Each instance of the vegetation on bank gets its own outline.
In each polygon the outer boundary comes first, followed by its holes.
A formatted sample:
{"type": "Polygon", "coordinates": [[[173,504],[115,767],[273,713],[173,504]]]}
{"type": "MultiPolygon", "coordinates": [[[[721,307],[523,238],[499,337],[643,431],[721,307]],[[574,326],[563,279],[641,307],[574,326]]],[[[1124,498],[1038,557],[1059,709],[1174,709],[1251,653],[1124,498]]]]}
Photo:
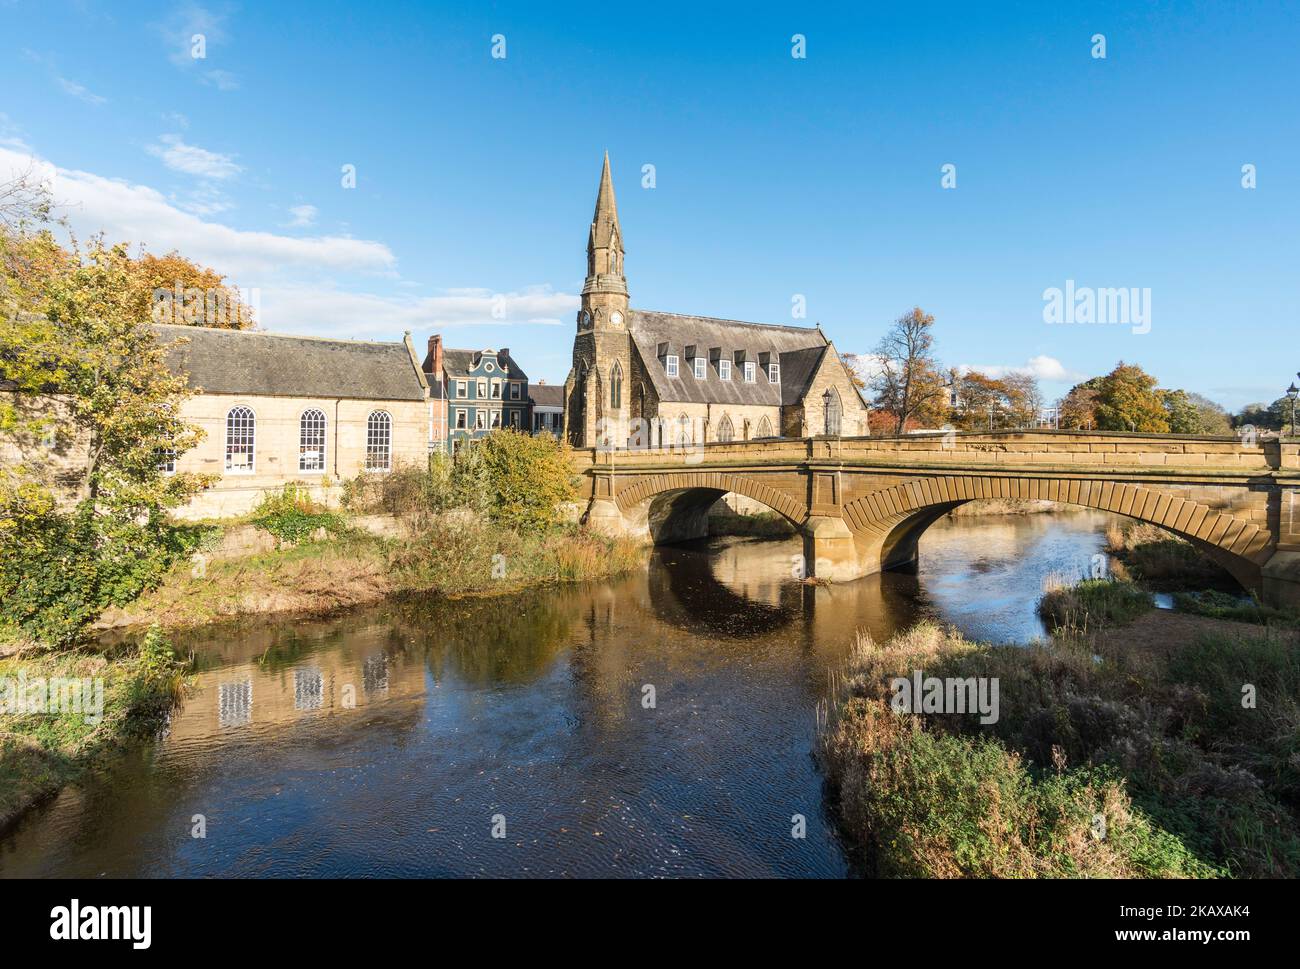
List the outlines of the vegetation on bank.
{"type": "Polygon", "coordinates": [[[53,793],[130,738],[150,736],[166,718],[180,694],[187,664],[176,657],[167,638],[156,627],[134,643],[125,643],[111,650],[26,650],[0,658],[0,695],[5,713],[0,719],[0,832],[28,807],[53,793]],[[60,710],[49,711],[49,683],[56,678],[88,685],[75,709],[68,709],[68,691],[63,689],[60,710]],[[96,711],[98,694],[102,684],[102,710],[96,711]]]}
{"type": "Polygon", "coordinates": [[[1190,589],[1234,589],[1239,586],[1228,572],[1189,542],[1156,525],[1139,522],[1114,522],[1106,530],[1106,551],[1112,558],[1112,567],[1118,577],[1135,579],[1154,591],[1170,591],[1190,589]]]}
{"type": "Polygon", "coordinates": [[[1047,589],[1039,604],[1039,612],[1048,628],[1053,631],[1071,631],[1083,633],[1105,626],[1130,622],[1153,608],[1152,595],[1130,581],[1117,579],[1087,579],[1072,585],[1059,584],[1047,589]]]}
{"type": "Polygon", "coordinates": [[[1300,657],[1294,640],[1274,632],[1208,633],[1165,651],[1133,648],[1104,637],[1074,638],[1032,647],[975,645],[934,624],[923,623],[879,646],[863,635],[830,711],[819,748],[845,838],[868,872],[889,877],[1293,877],[1300,873],[1300,770],[1300,657]],[[894,712],[889,678],[911,676],[916,669],[928,677],[997,677],[1000,715],[995,723],[981,726],[978,715],[894,712]],[[1243,705],[1243,685],[1255,687],[1253,707],[1243,705]]]}

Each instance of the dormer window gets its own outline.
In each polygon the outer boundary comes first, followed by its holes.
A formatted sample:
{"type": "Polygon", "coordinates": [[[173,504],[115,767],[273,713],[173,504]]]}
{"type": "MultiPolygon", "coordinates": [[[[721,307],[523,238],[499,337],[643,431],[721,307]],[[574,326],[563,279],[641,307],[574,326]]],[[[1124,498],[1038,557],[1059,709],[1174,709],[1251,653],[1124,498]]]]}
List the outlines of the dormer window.
{"type": "Polygon", "coordinates": [[[743,364],[743,376],[744,382],[751,383],[756,382],[756,364],[752,361],[745,361],[743,364]]]}
{"type": "Polygon", "coordinates": [[[726,358],[721,358],[718,363],[719,371],[719,378],[723,380],[731,380],[731,360],[726,358]]]}
{"type": "Polygon", "coordinates": [[[707,360],[703,357],[696,356],[693,361],[694,367],[694,375],[696,380],[703,380],[707,379],[707,360]]]}
{"type": "Polygon", "coordinates": [[[770,382],[777,385],[780,381],[780,369],[779,364],[775,363],[768,364],[768,377],[770,382]]]}
{"type": "Polygon", "coordinates": [[[665,358],[665,370],[668,377],[676,378],[678,375],[678,368],[679,360],[676,355],[667,355],[665,358]]]}

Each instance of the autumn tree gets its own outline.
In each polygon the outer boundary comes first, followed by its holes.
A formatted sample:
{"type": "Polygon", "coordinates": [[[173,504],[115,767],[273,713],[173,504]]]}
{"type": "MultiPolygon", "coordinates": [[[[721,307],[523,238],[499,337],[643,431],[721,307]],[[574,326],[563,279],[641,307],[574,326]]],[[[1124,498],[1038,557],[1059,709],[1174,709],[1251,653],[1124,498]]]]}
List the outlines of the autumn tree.
{"type": "Polygon", "coordinates": [[[1097,427],[1101,430],[1164,433],[1170,430],[1162,393],[1156,389],[1157,379],[1135,365],[1128,365],[1121,361],[1114,370],[1099,381],[1096,409],[1097,427]]]}
{"type": "Polygon", "coordinates": [[[894,321],[874,352],[879,370],[871,383],[877,406],[894,416],[894,434],[903,434],[911,420],[925,426],[937,425],[945,419],[947,389],[933,357],[933,317],[916,308],[894,321]]]}
{"type": "Polygon", "coordinates": [[[1059,416],[1061,429],[1090,430],[1097,428],[1097,416],[1096,412],[1101,378],[1094,379],[1074,386],[1060,403],[1059,416]]]}
{"type": "Polygon", "coordinates": [[[0,469],[0,617],[41,641],[70,641],[107,604],[129,600],[159,573],[179,541],[165,514],[185,501],[204,483],[201,477],[163,473],[161,464],[195,446],[201,433],[180,419],[180,409],[188,394],[183,377],[171,373],[147,320],[140,317],[132,283],[135,264],[123,246],[107,247],[96,239],[83,254],[75,248],[54,259],[46,234],[0,227],[0,245],[9,255],[52,257],[0,261],[0,386],[4,391],[0,419],[0,447],[19,457],[0,469]]]}
{"type": "Polygon", "coordinates": [[[243,301],[238,290],[228,284],[225,277],[214,270],[200,265],[174,251],[160,257],[146,253],[128,263],[129,309],[139,319],[155,322],[229,329],[253,329],[256,323],[252,308],[243,301]]]}

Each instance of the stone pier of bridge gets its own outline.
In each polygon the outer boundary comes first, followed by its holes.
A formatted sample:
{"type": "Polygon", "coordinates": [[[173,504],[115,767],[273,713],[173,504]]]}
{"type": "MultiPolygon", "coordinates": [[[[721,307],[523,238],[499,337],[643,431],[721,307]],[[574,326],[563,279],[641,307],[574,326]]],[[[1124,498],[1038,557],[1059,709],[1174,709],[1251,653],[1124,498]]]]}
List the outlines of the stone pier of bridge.
{"type": "Polygon", "coordinates": [[[757,501],[788,520],[803,537],[806,575],[836,583],[916,563],[918,541],[930,524],[963,503],[981,499],[1046,500],[1105,511],[1158,526],[1189,541],[1227,569],[1247,589],[1273,605],[1300,605],[1300,443],[1294,439],[1244,439],[1198,436],[1045,431],[1018,431],[987,434],[954,433],[886,438],[779,439],[638,450],[577,449],[572,453],[587,505],[585,518],[592,528],[661,544],[706,536],[709,508],[724,494],[735,493],[757,501]]]}

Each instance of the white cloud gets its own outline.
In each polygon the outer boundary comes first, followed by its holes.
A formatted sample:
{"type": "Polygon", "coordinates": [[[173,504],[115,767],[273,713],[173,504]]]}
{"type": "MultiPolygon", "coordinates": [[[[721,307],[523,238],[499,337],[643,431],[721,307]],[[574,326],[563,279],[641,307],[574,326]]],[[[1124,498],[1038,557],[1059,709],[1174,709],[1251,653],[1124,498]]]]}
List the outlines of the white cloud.
{"type": "Polygon", "coordinates": [[[344,291],[328,286],[278,286],[263,288],[260,294],[260,318],[267,329],[351,337],[369,337],[422,329],[436,330],[461,326],[488,325],[539,325],[560,326],[575,313],[580,303],[579,295],[557,292],[548,286],[531,286],[517,292],[497,293],[487,289],[467,288],[448,289],[434,296],[420,297],[388,296],[344,291]]]}
{"type": "Polygon", "coordinates": [[[305,227],[313,225],[318,214],[318,209],[309,203],[290,207],[288,211],[293,219],[285,225],[292,228],[305,227]]]}
{"type": "Polygon", "coordinates": [[[64,92],[89,104],[97,106],[106,103],[107,99],[90,91],[81,84],[63,76],[58,72],[57,65],[53,57],[41,54],[33,50],[24,48],[23,53],[27,59],[45,68],[56,83],[64,92]]]}
{"type": "Polygon", "coordinates": [[[80,84],[61,76],[56,76],[55,80],[65,92],[90,104],[95,105],[106,103],[107,99],[90,91],[80,84]]]}
{"type": "Polygon", "coordinates": [[[244,169],[234,161],[232,156],[212,151],[185,143],[179,135],[169,134],[160,136],[158,144],[146,146],[146,152],[161,159],[168,168],[180,172],[205,178],[226,179],[238,174],[244,169]]]}
{"type": "Polygon", "coordinates": [[[203,83],[216,87],[219,91],[231,91],[239,88],[239,82],[237,76],[228,71],[221,69],[214,69],[204,72],[202,77],[203,83]]]}
{"type": "Polygon", "coordinates": [[[1028,375],[1044,381],[1074,383],[1085,379],[1085,375],[1067,369],[1058,359],[1045,355],[1040,355],[1031,358],[1026,364],[1017,366],[1011,365],[993,365],[989,366],[962,364],[956,368],[962,373],[978,371],[994,379],[999,379],[1012,374],[1028,375]]]}
{"type": "Polygon", "coordinates": [[[74,229],[84,238],[102,230],[109,239],[143,243],[156,252],[178,249],[189,257],[231,276],[238,284],[298,270],[322,272],[392,272],[397,261],[389,247],[380,242],[334,236],[292,237],[261,231],[239,230],[203,219],[200,215],[183,210],[155,189],[76,170],[60,168],[47,161],[0,146],[0,179],[25,170],[34,163],[37,176],[50,183],[56,201],[62,205],[74,229]]]}
{"type": "Polygon", "coordinates": [[[153,25],[169,51],[168,58],[177,67],[188,70],[202,68],[199,80],[223,92],[239,88],[238,77],[228,70],[207,66],[214,50],[226,42],[228,35],[225,27],[226,15],[212,11],[196,3],[187,3],[180,6],[166,22],[153,25]],[[198,45],[204,56],[196,57],[196,39],[202,37],[198,45]]]}

